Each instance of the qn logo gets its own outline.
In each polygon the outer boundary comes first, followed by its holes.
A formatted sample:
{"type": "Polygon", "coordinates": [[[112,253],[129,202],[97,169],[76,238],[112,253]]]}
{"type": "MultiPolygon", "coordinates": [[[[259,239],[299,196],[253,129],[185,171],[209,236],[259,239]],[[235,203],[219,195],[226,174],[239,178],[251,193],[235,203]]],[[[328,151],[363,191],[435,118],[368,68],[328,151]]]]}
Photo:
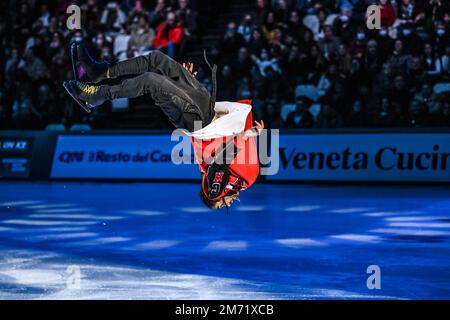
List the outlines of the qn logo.
{"type": "Polygon", "coordinates": [[[381,29],[381,10],[379,6],[377,5],[372,5],[368,7],[366,15],[367,16],[367,20],[366,24],[368,29],[371,30],[377,29],[381,29]]]}
{"type": "Polygon", "coordinates": [[[67,8],[66,13],[70,15],[69,16],[66,21],[66,25],[69,30],[74,30],[81,29],[81,10],[79,6],[75,5],[71,5],[67,8]]]}
{"type": "Polygon", "coordinates": [[[371,265],[367,267],[367,274],[371,274],[370,275],[367,279],[366,284],[368,289],[371,290],[377,289],[381,289],[381,270],[379,266],[377,265],[371,265]]]}

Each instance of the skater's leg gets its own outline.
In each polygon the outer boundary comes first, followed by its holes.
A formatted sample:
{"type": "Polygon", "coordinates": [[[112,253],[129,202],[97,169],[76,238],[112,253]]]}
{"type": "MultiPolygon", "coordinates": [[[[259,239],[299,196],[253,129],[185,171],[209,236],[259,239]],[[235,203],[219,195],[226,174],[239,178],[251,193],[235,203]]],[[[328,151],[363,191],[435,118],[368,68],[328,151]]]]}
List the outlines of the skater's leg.
{"type": "Polygon", "coordinates": [[[115,63],[116,64],[110,64],[104,61],[102,62],[95,61],[90,55],[85,46],[81,43],[74,44],[78,59],[81,64],[86,71],[91,81],[98,82],[107,79],[112,79],[124,76],[141,74],[147,72],[154,72],[170,78],[175,81],[184,83],[195,89],[199,89],[203,86],[197,81],[193,75],[180,64],[162,52],[157,50],[151,51],[148,55],[140,56],[115,63]]]}
{"type": "Polygon", "coordinates": [[[169,96],[176,97],[194,105],[195,103],[194,99],[191,95],[192,90],[181,86],[164,76],[154,72],[146,72],[135,77],[127,79],[125,79],[119,84],[111,86],[103,85],[99,87],[107,91],[107,99],[110,100],[121,98],[131,98],[138,97],[149,93],[156,102],[165,102],[160,99],[169,96]]]}
{"type": "Polygon", "coordinates": [[[120,98],[131,98],[147,94],[150,94],[155,102],[169,119],[175,127],[187,129],[189,131],[194,131],[194,121],[202,121],[204,118],[202,111],[209,102],[209,96],[200,93],[196,90],[179,84],[164,76],[153,72],[148,72],[133,78],[124,80],[121,84],[113,86],[107,87],[107,94],[109,100],[120,98]]]}
{"type": "Polygon", "coordinates": [[[81,65],[88,75],[90,81],[98,83],[109,78],[114,78],[126,75],[141,74],[150,71],[149,65],[150,59],[148,56],[141,56],[112,64],[105,61],[100,62],[93,59],[86,48],[83,43],[74,43],[71,50],[75,50],[77,58],[81,65]]]}
{"type": "Polygon", "coordinates": [[[107,74],[107,78],[115,78],[126,75],[139,74],[146,72],[154,72],[167,77],[176,82],[181,82],[195,89],[199,89],[203,86],[197,81],[193,75],[180,64],[165,54],[160,51],[156,50],[151,52],[147,55],[134,58],[119,62],[109,67],[107,74]]]}
{"type": "Polygon", "coordinates": [[[196,90],[186,85],[178,83],[162,75],[152,72],[147,72],[133,78],[123,80],[120,84],[112,86],[106,85],[89,85],[74,81],[67,83],[69,94],[76,99],[85,101],[92,106],[101,105],[104,101],[122,98],[133,98],[149,94],[168,116],[175,126],[191,129],[193,125],[180,122],[181,117],[190,115],[197,120],[209,121],[203,113],[209,103],[209,95],[205,94],[201,90],[196,90]]]}
{"type": "Polygon", "coordinates": [[[193,75],[179,63],[170,57],[160,51],[155,50],[157,51],[153,51],[149,54],[151,71],[159,73],[168,77],[175,81],[180,81],[196,89],[203,87],[193,75]]]}

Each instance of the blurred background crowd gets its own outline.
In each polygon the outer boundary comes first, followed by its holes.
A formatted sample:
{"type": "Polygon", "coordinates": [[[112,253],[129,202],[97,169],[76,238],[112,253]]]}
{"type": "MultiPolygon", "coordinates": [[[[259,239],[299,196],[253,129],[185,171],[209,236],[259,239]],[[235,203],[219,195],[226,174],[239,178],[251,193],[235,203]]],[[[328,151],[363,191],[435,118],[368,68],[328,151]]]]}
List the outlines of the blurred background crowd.
{"type": "Polygon", "coordinates": [[[203,48],[207,49],[210,60],[219,65],[218,78],[218,100],[252,99],[255,117],[264,120],[269,128],[375,128],[404,127],[450,127],[450,0],[248,0],[129,0],[115,1],[89,0],[71,1],[7,0],[1,2],[0,37],[0,129],[84,128],[105,129],[163,129],[172,127],[149,97],[117,100],[102,106],[89,115],[83,113],[66,94],[61,85],[64,80],[73,78],[69,52],[71,40],[84,40],[96,59],[114,62],[140,55],[156,49],[161,50],[181,62],[188,61],[195,63],[199,81],[211,89],[210,73],[203,60],[203,48]],[[81,6],[81,31],[70,31],[66,25],[66,9],[71,3],[81,6]],[[371,4],[379,4],[381,14],[381,29],[368,30],[366,11],[371,4]]]}

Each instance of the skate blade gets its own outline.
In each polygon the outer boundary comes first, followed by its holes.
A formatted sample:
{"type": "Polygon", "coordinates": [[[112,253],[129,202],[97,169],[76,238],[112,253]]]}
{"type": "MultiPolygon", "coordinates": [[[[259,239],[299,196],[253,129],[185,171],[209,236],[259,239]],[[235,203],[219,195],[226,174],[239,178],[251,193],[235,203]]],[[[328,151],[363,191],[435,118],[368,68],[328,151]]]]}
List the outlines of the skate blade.
{"type": "Polygon", "coordinates": [[[91,113],[91,108],[95,107],[91,105],[86,102],[80,100],[74,96],[72,94],[69,89],[67,84],[65,83],[63,83],[63,86],[67,92],[79,105],[85,112],[90,113],[91,113]]]}

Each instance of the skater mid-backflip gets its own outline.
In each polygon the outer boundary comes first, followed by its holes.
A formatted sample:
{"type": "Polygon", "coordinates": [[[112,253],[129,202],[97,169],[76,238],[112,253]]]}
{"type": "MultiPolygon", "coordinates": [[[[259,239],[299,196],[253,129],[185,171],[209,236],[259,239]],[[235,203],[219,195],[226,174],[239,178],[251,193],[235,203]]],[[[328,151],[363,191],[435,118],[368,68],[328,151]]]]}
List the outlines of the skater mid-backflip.
{"type": "Polygon", "coordinates": [[[181,64],[159,51],[152,51],[148,54],[113,64],[95,61],[82,43],[73,43],[72,48],[74,63],[79,62],[89,78],[89,84],[74,80],[63,83],[64,87],[80,106],[87,112],[109,100],[121,98],[131,98],[147,95],[151,97],[176,128],[183,130],[191,139],[202,176],[201,199],[206,206],[212,209],[228,207],[238,198],[240,192],[251,186],[259,176],[259,162],[247,160],[257,158],[256,146],[253,137],[258,136],[264,128],[264,123],[255,121],[253,126],[250,100],[242,100],[238,102],[215,102],[215,74],[217,67],[213,66],[213,91],[211,95],[206,88],[197,81],[192,63],[181,64]],[[107,79],[119,79],[120,83],[113,85],[107,84],[107,79]]]}

